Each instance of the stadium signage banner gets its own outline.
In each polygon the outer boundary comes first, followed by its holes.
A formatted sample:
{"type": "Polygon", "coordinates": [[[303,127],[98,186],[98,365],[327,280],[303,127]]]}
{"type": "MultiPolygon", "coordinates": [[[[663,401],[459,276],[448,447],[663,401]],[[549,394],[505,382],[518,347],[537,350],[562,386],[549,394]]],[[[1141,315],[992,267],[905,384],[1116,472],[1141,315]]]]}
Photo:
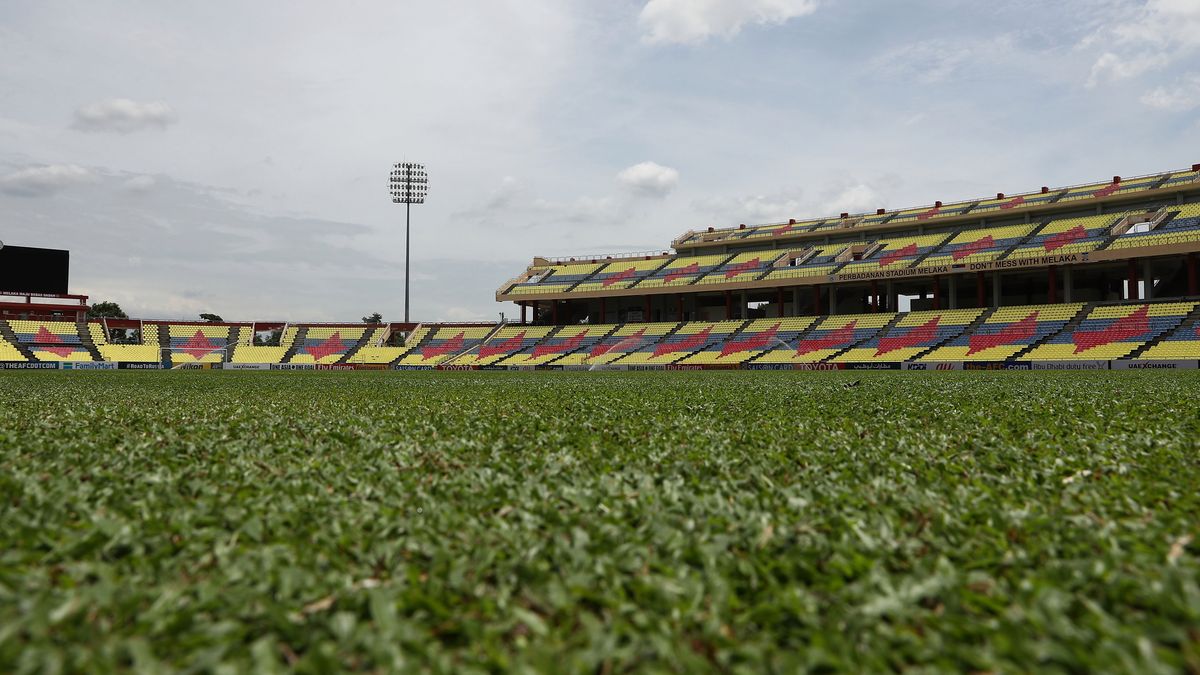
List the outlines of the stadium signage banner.
{"type": "Polygon", "coordinates": [[[665,366],[665,370],[678,371],[695,371],[708,369],[711,370],[715,370],[736,369],[736,366],[728,367],[715,365],[706,367],[701,365],[693,364],[675,364],[665,366]]]}
{"type": "Polygon", "coordinates": [[[1112,369],[1123,370],[1143,370],[1174,369],[1198,369],[1200,362],[1192,360],[1159,360],[1155,361],[1113,361],[1110,366],[1112,369]]]}
{"type": "Polygon", "coordinates": [[[959,362],[916,363],[908,362],[903,364],[903,370],[922,371],[936,370],[951,371],[963,370],[963,364],[959,362]]]}
{"type": "Polygon", "coordinates": [[[1031,366],[1032,370],[1109,370],[1109,361],[1032,361],[1031,366]]]}
{"type": "Polygon", "coordinates": [[[901,370],[901,363],[892,363],[882,362],[878,363],[872,362],[862,362],[860,363],[848,363],[844,364],[846,370],[901,370]]]}
{"type": "Polygon", "coordinates": [[[829,275],[829,282],[877,280],[886,280],[919,276],[937,275],[954,273],[995,271],[1080,263],[1088,262],[1088,253],[1051,255],[1005,260],[984,261],[973,263],[925,266],[913,268],[883,269],[844,273],[829,275]]]}
{"type": "Polygon", "coordinates": [[[315,364],[270,364],[270,370],[301,371],[316,370],[315,364]]]}
{"type": "Polygon", "coordinates": [[[809,371],[821,371],[842,370],[846,369],[846,364],[840,363],[800,363],[791,365],[794,370],[809,371]]]}
{"type": "Polygon", "coordinates": [[[60,365],[56,362],[0,362],[0,369],[25,370],[58,370],[60,365]]]}
{"type": "Polygon", "coordinates": [[[118,362],[118,369],[125,370],[157,370],[162,369],[161,363],[137,362],[118,362]]]}
{"type": "Polygon", "coordinates": [[[270,364],[262,363],[223,363],[223,369],[228,370],[270,370],[270,364]]]}
{"type": "Polygon", "coordinates": [[[477,367],[478,370],[487,371],[505,371],[509,370],[509,366],[486,365],[482,365],[477,367]]]}
{"type": "Polygon", "coordinates": [[[350,364],[354,370],[367,370],[380,371],[389,370],[389,366],[386,364],[350,364]]]}
{"type": "MultiPolygon", "coordinates": [[[[403,371],[421,371],[434,370],[434,366],[412,365],[404,365],[399,364],[392,366],[392,370],[403,371]]],[[[438,367],[442,369],[446,367],[438,367]]]]}
{"type": "Polygon", "coordinates": [[[116,362],[65,362],[61,364],[63,370],[81,371],[84,370],[115,370],[119,368],[116,362]]]}
{"type": "Polygon", "coordinates": [[[1032,369],[1029,362],[980,361],[978,362],[965,362],[961,365],[963,370],[972,371],[991,371],[1014,370],[1022,370],[1027,371],[1032,369]]]}
{"type": "Polygon", "coordinates": [[[625,366],[624,368],[631,371],[659,371],[666,370],[666,365],[645,364],[647,365],[635,365],[625,366]]]}
{"type": "Polygon", "coordinates": [[[349,371],[355,369],[353,365],[349,364],[315,364],[315,370],[330,371],[349,371]]]}
{"type": "MultiPolygon", "coordinates": [[[[464,365],[451,365],[439,366],[435,369],[446,371],[468,371],[476,368],[476,366],[462,364],[464,365]]],[[[402,369],[401,367],[397,366],[396,369],[402,369]]]]}
{"type": "Polygon", "coordinates": [[[214,369],[214,366],[218,366],[220,364],[206,363],[188,363],[174,366],[175,369],[186,370],[209,370],[214,369]]]}

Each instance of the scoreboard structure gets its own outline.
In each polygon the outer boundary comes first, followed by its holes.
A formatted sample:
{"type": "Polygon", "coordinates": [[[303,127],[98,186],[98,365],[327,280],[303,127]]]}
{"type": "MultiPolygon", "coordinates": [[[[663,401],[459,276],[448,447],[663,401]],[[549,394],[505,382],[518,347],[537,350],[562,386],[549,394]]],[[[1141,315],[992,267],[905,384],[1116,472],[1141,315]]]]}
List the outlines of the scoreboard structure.
{"type": "Polygon", "coordinates": [[[25,294],[67,295],[68,291],[70,254],[67,250],[50,249],[7,245],[0,243],[0,293],[25,294]]]}

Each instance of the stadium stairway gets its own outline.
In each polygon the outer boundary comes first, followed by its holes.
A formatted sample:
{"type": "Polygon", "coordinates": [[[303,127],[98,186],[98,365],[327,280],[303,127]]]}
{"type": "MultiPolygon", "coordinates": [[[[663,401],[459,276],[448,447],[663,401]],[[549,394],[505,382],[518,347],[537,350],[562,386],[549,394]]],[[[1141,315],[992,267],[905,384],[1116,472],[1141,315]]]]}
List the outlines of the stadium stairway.
{"type": "MultiPolygon", "coordinates": [[[[280,363],[290,363],[292,359],[297,353],[300,347],[305,344],[308,328],[302,326],[298,328],[291,344],[285,352],[283,356],[280,360],[280,363]]],[[[284,331],[286,333],[286,326],[284,331]]],[[[281,341],[283,336],[281,335],[281,341]]]]}
{"type": "Polygon", "coordinates": [[[1026,245],[1036,237],[1037,237],[1042,230],[1054,220],[1052,219],[1043,219],[1037,226],[1032,229],[1025,236],[1014,243],[1004,252],[996,256],[995,260],[1002,260],[1006,258],[1015,251],[1026,245]]]}
{"type": "Polygon", "coordinates": [[[1046,335],[1040,339],[1030,344],[1015,354],[1010,357],[1010,360],[1019,360],[1043,345],[1048,343],[1056,337],[1067,332],[1073,332],[1099,303],[1093,302],[1084,304],[1073,318],[1065,324],[1060,330],[1046,335]]]}
{"type": "Polygon", "coordinates": [[[80,336],[80,341],[82,345],[88,352],[94,361],[101,362],[106,360],[102,355],[93,340],[85,318],[81,319],[77,319],[76,324],[77,331],[80,336]]]}
{"type": "Polygon", "coordinates": [[[6,321],[0,321],[0,336],[20,353],[26,361],[35,361],[37,360],[30,349],[25,345],[19,341],[15,333],[11,328],[6,321]]]}
{"type": "MultiPolygon", "coordinates": [[[[378,327],[364,330],[363,333],[352,347],[345,352],[335,363],[341,364],[348,363],[350,358],[365,346],[369,345],[379,329],[378,327]]],[[[386,331],[384,337],[386,341],[386,331]]]]}
{"type": "Polygon", "coordinates": [[[981,326],[996,312],[996,308],[987,308],[961,331],[954,335],[950,335],[921,352],[911,357],[911,361],[917,361],[961,337],[974,335],[977,329],[981,326]]]}
{"type": "Polygon", "coordinates": [[[1189,314],[1177,328],[1160,334],[1136,349],[1123,359],[1131,359],[1129,360],[1140,358],[1141,356],[1169,338],[1176,335],[1185,334],[1190,332],[1194,333],[1200,325],[1200,305],[1197,305],[1189,314]]]}

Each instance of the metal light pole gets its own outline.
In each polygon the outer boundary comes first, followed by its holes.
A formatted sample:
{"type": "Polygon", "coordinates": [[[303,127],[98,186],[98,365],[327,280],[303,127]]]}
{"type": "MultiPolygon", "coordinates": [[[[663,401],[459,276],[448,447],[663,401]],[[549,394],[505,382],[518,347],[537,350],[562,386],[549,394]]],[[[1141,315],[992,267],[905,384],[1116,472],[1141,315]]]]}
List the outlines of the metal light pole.
{"type": "Polygon", "coordinates": [[[428,176],[424,166],[420,164],[404,162],[395,164],[390,175],[389,187],[393,203],[406,205],[405,269],[405,289],[404,322],[409,324],[409,292],[410,226],[411,204],[424,204],[428,189],[428,176]]]}

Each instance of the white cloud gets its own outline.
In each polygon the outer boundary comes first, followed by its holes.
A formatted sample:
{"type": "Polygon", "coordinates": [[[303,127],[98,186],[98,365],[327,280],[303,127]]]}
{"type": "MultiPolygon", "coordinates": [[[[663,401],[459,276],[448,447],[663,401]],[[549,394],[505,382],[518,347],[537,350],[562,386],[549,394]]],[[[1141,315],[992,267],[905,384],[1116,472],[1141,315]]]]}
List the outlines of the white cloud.
{"type": "Polygon", "coordinates": [[[658,198],[662,198],[669,194],[679,183],[679,172],[675,169],[662,166],[654,162],[647,161],[629,167],[618,173],[617,179],[622,185],[638,194],[658,198]]]}
{"type": "Polygon", "coordinates": [[[1177,85],[1170,87],[1159,87],[1142,95],[1141,102],[1150,107],[1171,112],[1181,112],[1190,110],[1200,106],[1200,75],[1193,74],[1183,78],[1177,85]]]}
{"type": "Polygon", "coordinates": [[[1130,56],[1122,56],[1112,52],[1106,52],[1099,57],[1092,67],[1086,86],[1092,88],[1104,81],[1113,81],[1131,78],[1151,70],[1163,67],[1169,64],[1170,60],[1166,54],[1160,53],[1146,53],[1130,56]]]}
{"type": "Polygon", "coordinates": [[[767,25],[783,23],[791,19],[810,14],[817,8],[817,0],[649,0],[639,14],[638,22],[643,32],[643,41],[650,44],[698,44],[712,37],[732,38],[747,24],[767,25]]]}
{"type": "Polygon", "coordinates": [[[1200,3],[1195,0],[1149,0],[1134,11],[1113,11],[1107,24],[1083,41],[1083,46],[1094,44],[1109,44],[1110,48],[1098,57],[1091,70],[1087,85],[1093,87],[1106,80],[1118,80],[1135,77],[1150,71],[1164,68],[1191,55],[1200,48],[1200,3]]]}
{"type": "Polygon", "coordinates": [[[152,176],[146,175],[138,175],[127,180],[121,185],[125,189],[134,192],[143,192],[149,190],[155,186],[156,182],[152,176]]]}
{"type": "Polygon", "coordinates": [[[86,132],[107,132],[125,134],[145,130],[156,129],[163,130],[177,121],[176,113],[169,105],[163,102],[140,103],[129,99],[114,98],[85,105],[75,111],[72,128],[86,132]]]}
{"type": "Polygon", "coordinates": [[[92,182],[96,179],[91,172],[84,168],[73,164],[63,164],[25,168],[0,177],[0,192],[18,197],[36,197],[52,194],[70,186],[92,182]]]}
{"type": "Polygon", "coordinates": [[[883,199],[877,191],[865,184],[859,184],[846,188],[828,202],[824,211],[830,214],[851,213],[861,213],[873,211],[882,205],[883,199]]]}

